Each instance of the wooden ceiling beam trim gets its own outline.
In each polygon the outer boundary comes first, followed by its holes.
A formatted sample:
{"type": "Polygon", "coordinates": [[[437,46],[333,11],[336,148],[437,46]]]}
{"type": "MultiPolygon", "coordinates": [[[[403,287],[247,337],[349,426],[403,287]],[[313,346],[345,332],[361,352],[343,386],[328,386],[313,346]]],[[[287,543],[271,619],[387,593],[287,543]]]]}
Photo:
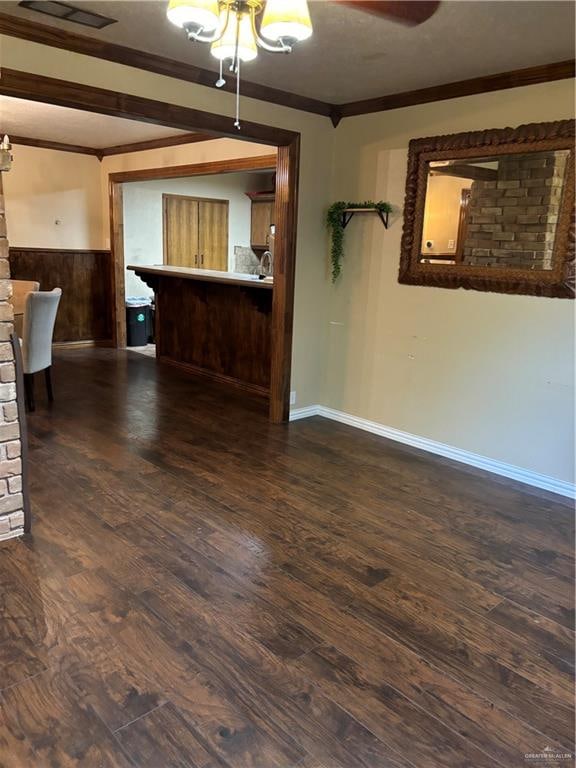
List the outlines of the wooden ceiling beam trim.
{"type": "Polygon", "coordinates": [[[234,126],[233,118],[132,95],[4,68],[0,80],[0,94],[47,103],[159,125],[191,132],[192,127],[200,133],[218,138],[223,137],[242,139],[275,146],[289,146],[299,134],[293,131],[246,121],[242,121],[242,132],[238,131],[234,126]]]}
{"type": "Polygon", "coordinates": [[[569,60],[532,67],[440,85],[412,91],[399,93],[371,99],[336,105],[334,112],[341,118],[385,111],[427,103],[536,84],[562,79],[575,78],[575,60],[569,60]]]}
{"type": "MultiPolygon", "coordinates": [[[[43,25],[0,12],[0,33],[10,36],[106,60],[212,88],[215,88],[217,73],[180,61],[82,35],[52,26],[43,25]]],[[[331,105],[325,102],[243,80],[242,91],[245,97],[251,98],[307,112],[329,117],[331,113],[331,105]]],[[[236,88],[235,82],[231,78],[220,90],[234,93],[236,88]]]]}

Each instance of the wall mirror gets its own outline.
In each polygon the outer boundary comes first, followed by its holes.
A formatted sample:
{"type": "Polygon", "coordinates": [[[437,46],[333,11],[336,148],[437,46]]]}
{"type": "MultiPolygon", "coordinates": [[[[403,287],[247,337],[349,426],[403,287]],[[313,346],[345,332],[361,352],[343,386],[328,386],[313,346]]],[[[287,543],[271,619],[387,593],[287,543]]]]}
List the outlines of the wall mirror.
{"type": "Polygon", "coordinates": [[[514,129],[493,130],[414,140],[410,143],[399,282],[412,284],[558,297],[574,297],[574,120],[529,125],[514,129]]]}

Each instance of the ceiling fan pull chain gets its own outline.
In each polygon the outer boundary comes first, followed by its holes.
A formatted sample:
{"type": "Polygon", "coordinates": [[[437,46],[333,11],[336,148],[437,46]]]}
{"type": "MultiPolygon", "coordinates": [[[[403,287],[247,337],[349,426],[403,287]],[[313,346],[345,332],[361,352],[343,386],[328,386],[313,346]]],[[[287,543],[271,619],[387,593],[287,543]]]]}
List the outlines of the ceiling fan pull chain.
{"type": "Polygon", "coordinates": [[[215,82],[216,87],[220,88],[224,86],[226,82],[224,78],[223,77],[223,61],[221,58],[219,61],[219,79],[215,82]]]}
{"type": "Polygon", "coordinates": [[[234,125],[239,131],[241,127],[239,119],[240,101],[240,59],[237,63],[236,78],[236,119],[234,125]]]}

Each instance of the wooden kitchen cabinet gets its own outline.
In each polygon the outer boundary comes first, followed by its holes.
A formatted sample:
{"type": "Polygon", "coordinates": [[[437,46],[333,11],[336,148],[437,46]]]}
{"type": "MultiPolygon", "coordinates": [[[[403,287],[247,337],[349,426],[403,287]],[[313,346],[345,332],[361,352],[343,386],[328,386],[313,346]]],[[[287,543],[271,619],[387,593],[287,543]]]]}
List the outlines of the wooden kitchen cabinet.
{"type": "Polygon", "coordinates": [[[269,248],[270,226],[274,224],[274,218],[275,204],[273,196],[266,196],[265,198],[259,199],[252,199],[251,212],[251,243],[252,247],[261,248],[269,248]]]}
{"type": "Polygon", "coordinates": [[[166,265],[226,271],[228,266],[228,201],[198,198],[180,195],[163,194],[164,233],[164,261],[166,265]]]}

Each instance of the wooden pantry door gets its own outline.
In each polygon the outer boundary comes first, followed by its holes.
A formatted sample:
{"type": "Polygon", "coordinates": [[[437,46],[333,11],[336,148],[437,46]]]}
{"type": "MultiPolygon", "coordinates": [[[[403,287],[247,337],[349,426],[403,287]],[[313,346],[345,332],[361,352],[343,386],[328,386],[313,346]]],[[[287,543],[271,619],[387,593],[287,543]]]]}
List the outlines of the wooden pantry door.
{"type": "Polygon", "coordinates": [[[228,271],[228,238],[229,204],[228,200],[198,200],[199,210],[199,257],[200,267],[206,269],[228,271]]]}
{"type": "Polygon", "coordinates": [[[168,265],[195,268],[199,268],[199,234],[198,230],[199,218],[199,204],[197,199],[179,195],[163,194],[163,221],[164,243],[164,263],[168,265]]]}

